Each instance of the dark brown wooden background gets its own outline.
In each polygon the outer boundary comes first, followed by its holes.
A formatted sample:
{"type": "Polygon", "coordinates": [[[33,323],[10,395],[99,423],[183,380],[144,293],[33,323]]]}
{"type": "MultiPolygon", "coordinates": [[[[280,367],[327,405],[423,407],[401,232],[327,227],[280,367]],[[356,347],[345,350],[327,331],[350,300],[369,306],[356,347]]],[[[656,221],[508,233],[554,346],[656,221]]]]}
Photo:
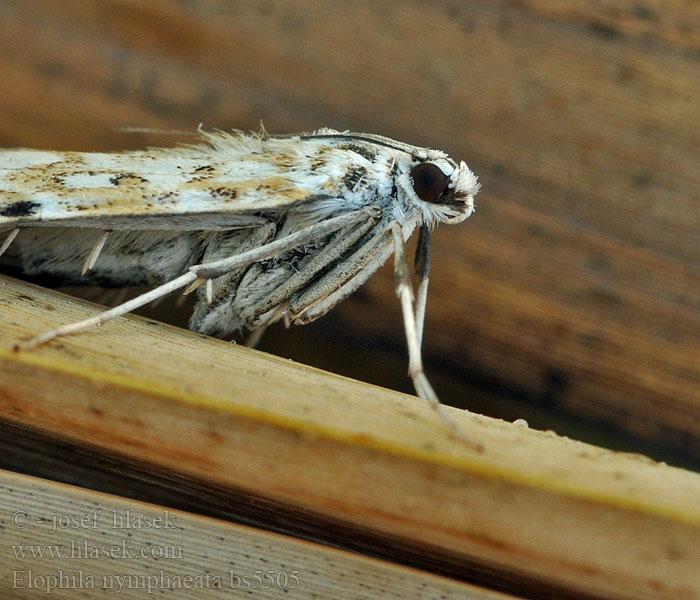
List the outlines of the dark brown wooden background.
{"type": "MultiPolygon", "coordinates": [[[[125,133],[118,128],[136,126],[158,129],[232,128],[257,129],[260,118],[273,133],[309,130],[322,126],[373,132],[443,149],[468,163],[484,184],[475,215],[462,225],[436,230],[425,348],[428,372],[445,402],[506,419],[527,418],[531,425],[616,447],[638,449],[685,465],[700,466],[700,114],[700,11],[695,3],[641,1],[413,1],[225,1],[23,0],[0,2],[0,145],[76,150],[114,150],[175,143],[173,136],[125,133]]],[[[266,334],[262,349],[367,381],[408,391],[402,324],[388,267],[359,292],[317,323],[285,333],[280,327],[266,334]]]]}

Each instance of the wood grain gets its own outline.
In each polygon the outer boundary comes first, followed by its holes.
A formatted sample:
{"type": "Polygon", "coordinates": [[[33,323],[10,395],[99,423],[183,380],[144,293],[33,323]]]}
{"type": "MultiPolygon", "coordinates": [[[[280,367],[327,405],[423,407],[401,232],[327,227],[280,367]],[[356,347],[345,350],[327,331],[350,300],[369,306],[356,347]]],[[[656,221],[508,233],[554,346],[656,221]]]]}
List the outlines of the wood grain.
{"type": "Polygon", "coordinates": [[[29,284],[0,279],[0,414],[7,423],[32,428],[205,481],[238,494],[246,494],[340,523],[404,541],[406,548],[424,547],[460,563],[600,598],[657,598],[700,597],[700,475],[653,462],[643,457],[614,453],[564,438],[448,408],[471,445],[450,438],[435,414],[418,399],[311,369],[273,356],[132,316],[29,352],[8,351],[16,339],[96,312],[94,307],[29,284]]]}
{"type": "MultiPolygon", "coordinates": [[[[308,130],[321,125],[372,131],[443,149],[468,162],[484,183],[475,215],[461,226],[437,230],[425,345],[429,371],[444,401],[499,416],[525,416],[534,424],[620,447],[632,447],[699,468],[700,448],[700,173],[698,166],[700,74],[700,11],[692,2],[626,1],[422,2],[201,2],[60,1],[5,3],[0,9],[0,144],[83,150],[114,150],[172,143],[169,136],[115,132],[124,125],[194,130],[195,126],[256,128],[261,117],[270,132],[308,130]]],[[[369,381],[408,391],[401,325],[389,269],[384,270],[357,296],[345,301],[332,315],[286,339],[281,331],[269,332],[264,348],[369,381]]]]}
{"type": "Polygon", "coordinates": [[[8,597],[28,599],[51,597],[69,599],[79,597],[99,598],[120,597],[130,599],[159,594],[175,599],[237,597],[279,598],[302,599],[327,596],[329,589],[337,599],[379,598],[396,599],[418,594],[427,599],[465,598],[471,600],[508,600],[509,596],[411,569],[290,538],[152,505],[7,472],[0,470],[0,512],[7,523],[0,548],[0,591],[8,597]],[[95,558],[109,553],[111,560],[95,558]],[[42,550],[45,556],[32,556],[42,550]]]}

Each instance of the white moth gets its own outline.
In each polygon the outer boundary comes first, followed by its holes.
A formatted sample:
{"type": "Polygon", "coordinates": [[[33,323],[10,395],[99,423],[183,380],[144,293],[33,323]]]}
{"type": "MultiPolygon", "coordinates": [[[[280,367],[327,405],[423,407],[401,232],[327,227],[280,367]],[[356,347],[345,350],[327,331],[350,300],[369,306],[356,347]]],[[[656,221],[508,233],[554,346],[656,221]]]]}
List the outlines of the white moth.
{"type": "Polygon", "coordinates": [[[98,284],[106,287],[157,286],[151,291],[86,321],[65,325],[17,345],[24,349],[107,321],[180,288],[190,292],[201,285],[189,327],[218,337],[240,329],[260,330],[281,319],[286,323],[306,323],[318,318],[364,283],[394,251],[397,292],[401,301],[409,350],[410,374],[418,393],[449,422],[424,374],[420,354],[429,265],[430,229],[438,223],[460,223],[473,212],[473,199],[479,188],[477,179],[464,162],[458,164],[441,151],[417,147],[376,135],[322,129],[307,134],[274,136],[241,133],[204,133],[201,145],[118,153],[51,152],[22,149],[0,150],[0,233],[0,265],[4,272],[51,279],[61,284],[98,284]],[[421,233],[415,262],[421,281],[415,303],[404,243],[417,227],[421,233]]]}

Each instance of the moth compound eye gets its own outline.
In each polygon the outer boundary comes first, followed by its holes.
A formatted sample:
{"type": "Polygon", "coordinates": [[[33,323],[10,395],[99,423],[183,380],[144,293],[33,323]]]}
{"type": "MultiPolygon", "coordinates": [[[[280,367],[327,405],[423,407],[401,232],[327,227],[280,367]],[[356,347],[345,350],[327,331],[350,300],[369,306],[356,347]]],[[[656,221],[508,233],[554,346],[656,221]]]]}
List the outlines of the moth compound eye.
{"type": "Polygon", "coordinates": [[[430,163],[422,163],[417,165],[411,170],[410,175],[414,191],[421,200],[431,203],[436,203],[442,194],[447,190],[449,179],[437,165],[430,163]]]}

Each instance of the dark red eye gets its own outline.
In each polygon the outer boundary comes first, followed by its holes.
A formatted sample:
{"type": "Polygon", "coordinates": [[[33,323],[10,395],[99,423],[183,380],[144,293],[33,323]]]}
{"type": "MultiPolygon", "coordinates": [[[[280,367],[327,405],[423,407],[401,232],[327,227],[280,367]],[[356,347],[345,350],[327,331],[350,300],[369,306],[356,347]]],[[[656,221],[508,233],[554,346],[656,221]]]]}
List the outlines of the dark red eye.
{"type": "Polygon", "coordinates": [[[437,202],[441,195],[447,190],[449,179],[442,171],[439,167],[431,163],[422,163],[417,165],[411,170],[410,175],[415,193],[420,199],[426,202],[433,203],[437,202]]]}

